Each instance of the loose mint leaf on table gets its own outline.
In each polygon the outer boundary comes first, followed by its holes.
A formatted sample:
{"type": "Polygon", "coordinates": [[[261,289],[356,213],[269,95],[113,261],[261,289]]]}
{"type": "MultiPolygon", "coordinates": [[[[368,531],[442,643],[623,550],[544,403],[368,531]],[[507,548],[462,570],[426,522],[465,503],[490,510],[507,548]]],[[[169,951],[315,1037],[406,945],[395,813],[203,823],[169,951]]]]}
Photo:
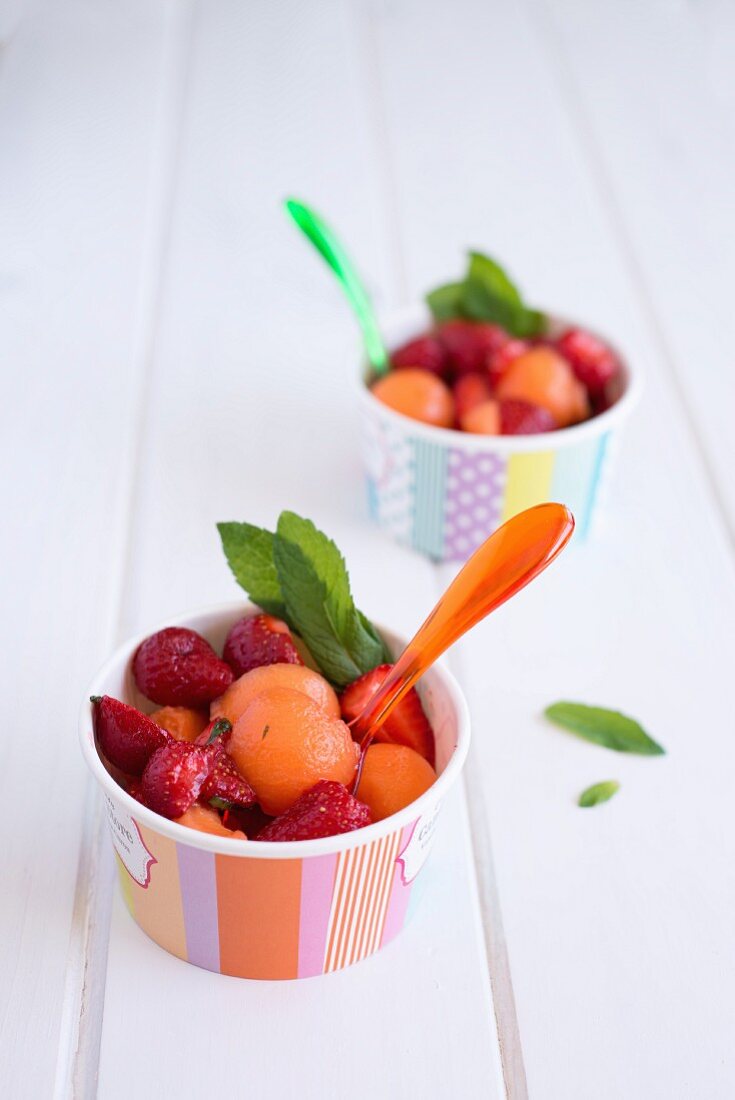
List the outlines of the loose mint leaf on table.
{"type": "Polygon", "coordinates": [[[217,524],[225,555],[236,580],[254,602],[265,611],[285,620],[287,616],[275,565],[273,551],[274,537],[271,532],[247,523],[237,522],[223,522],[217,524]]]}
{"type": "Polygon", "coordinates": [[[652,739],[635,720],[617,711],[570,702],[558,702],[546,708],[544,713],[551,721],[589,741],[617,751],[646,755],[661,755],[665,753],[665,749],[652,739]]]}
{"type": "Polygon", "coordinates": [[[578,805],[584,808],[591,807],[607,801],[613,797],[620,788],[619,782],[614,780],[609,780],[600,782],[590,786],[581,793],[578,800],[578,805]]]}

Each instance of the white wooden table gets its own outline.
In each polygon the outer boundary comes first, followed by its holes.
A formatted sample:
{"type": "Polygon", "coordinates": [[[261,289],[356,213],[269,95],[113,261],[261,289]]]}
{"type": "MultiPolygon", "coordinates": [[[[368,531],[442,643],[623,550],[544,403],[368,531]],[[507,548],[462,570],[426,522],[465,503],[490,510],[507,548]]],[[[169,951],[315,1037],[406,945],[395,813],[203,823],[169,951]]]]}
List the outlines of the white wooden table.
{"type": "Polygon", "coordinates": [[[735,203],[735,8],[725,0],[496,2],[191,0],[15,2],[0,15],[0,290],[2,362],[4,725],[0,791],[4,877],[0,900],[0,1095],[14,1098],[251,1096],[256,1097],[533,1097],[542,1100],[724,1098],[735,1096],[733,718],[735,467],[735,203]],[[76,745],[76,714],[88,678],[118,640],[171,613],[234,595],[213,526],[220,518],[272,523],[281,507],[295,507],[332,533],[346,555],[361,606],[408,632],[450,576],[389,543],[368,524],[359,487],[350,366],[351,321],[337,291],[283,216],[278,202],[292,192],[322,208],[350,243],[382,307],[402,305],[459,269],[462,249],[475,244],[505,258],[532,298],[612,333],[647,374],[646,395],[621,451],[606,526],[592,546],[572,549],[545,579],[481,626],[451,657],[471,702],[475,739],[464,788],[447,809],[422,912],[395,945],[352,971],[301,983],[247,983],[196,970],[156,949],[130,920],[113,888],[107,842],[76,745]],[[662,760],[620,757],[567,736],[538,719],[543,705],[563,696],[611,705],[634,713],[669,750],[662,760]],[[574,803],[584,785],[615,775],[623,790],[607,807],[584,813],[574,803]]]}

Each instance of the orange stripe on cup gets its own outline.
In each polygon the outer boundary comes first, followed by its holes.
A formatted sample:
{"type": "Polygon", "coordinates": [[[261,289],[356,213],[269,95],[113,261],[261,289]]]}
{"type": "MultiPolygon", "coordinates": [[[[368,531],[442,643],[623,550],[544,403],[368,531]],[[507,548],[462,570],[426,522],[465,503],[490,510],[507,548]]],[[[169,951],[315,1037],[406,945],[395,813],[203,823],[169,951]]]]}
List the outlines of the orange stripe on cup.
{"type": "Polygon", "coordinates": [[[251,978],[288,979],[297,977],[300,916],[300,901],[302,868],[300,860],[273,860],[251,859],[217,855],[215,859],[217,890],[221,972],[251,978]]]}
{"type": "Polygon", "coordinates": [[[145,889],[129,877],[135,919],[149,936],[171,953],[183,959],[187,959],[185,930],[180,887],[176,843],[169,839],[140,825],[141,836],[145,845],[158,861],[151,867],[150,882],[145,889]]]}

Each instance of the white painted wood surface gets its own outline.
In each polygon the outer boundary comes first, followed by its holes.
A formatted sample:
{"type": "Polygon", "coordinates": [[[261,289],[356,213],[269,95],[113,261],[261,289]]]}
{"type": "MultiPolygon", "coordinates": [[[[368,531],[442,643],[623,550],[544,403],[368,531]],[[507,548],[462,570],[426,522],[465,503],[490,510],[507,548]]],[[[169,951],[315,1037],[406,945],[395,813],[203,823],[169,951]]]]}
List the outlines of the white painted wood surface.
{"type": "Polygon", "coordinates": [[[0,899],[0,1085],[12,1097],[194,1096],[223,1080],[235,1095],[525,1097],[561,1099],[730,1097],[735,1090],[732,1033],[735,824],[730,793],[734,709],[729,684],[735,629],[732,469],[732,247],[732,10],[726,3],[623,5],[537,0],[521,5],[384,0],[324,3],[148,0],[122,6],[67,0],[0,21],[0,309],[5,401],[1,442],[6,540],[4,603],[6,683],[13,705],[3,743],[0,813],[10,869],[0,899]],[[284,194],[300,194],[325,211],[348,239],[382,306],[400,305],[458,268],[466,245],[485,246],[507,260],[532,297],[610,331],[647,374],[646,397],[620,451],[607,524],[592,546],[572,549],[549,576],[477,630],[452,656],[471,703],[476,736],[466,786],[448,807],[423,908],[406,934],[376,959],[328,979],[269,985],[215,977],[167,956],[140,934],[110,890],[109,868],[76,746],[76,713],[86,682],[117,639],[184,608],[232,596],[213,526],[222,517],[271,522],[282,507],[296,507],[329,530],[346,553],[359,601],[375,617],[410,632],[450,575],[388,543],[367,522],[360,493],[348,356],[354,334],[342,300],[278,209],[284,194]],[[670,752],[661,760],[623,758],[577,741],[538,720],[543,705],[563,695],[621,707],[640,717],[670,752]],[[587,783],[614,775],[624,786],[611,804],[586,814],[574,802],[587,783]],[[370,1043],[356,1042],[373,1019],[370,1043]]]}

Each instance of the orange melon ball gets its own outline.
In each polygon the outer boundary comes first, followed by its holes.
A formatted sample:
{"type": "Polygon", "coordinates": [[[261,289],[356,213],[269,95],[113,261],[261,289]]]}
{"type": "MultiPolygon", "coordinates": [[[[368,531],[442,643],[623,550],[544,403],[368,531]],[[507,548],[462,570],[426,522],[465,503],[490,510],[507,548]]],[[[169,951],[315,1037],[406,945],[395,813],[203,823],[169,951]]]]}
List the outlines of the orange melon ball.
{"type": "Polygon", "coordinates": [[[244,674],[232,683],[225,693],[211,704],[210,713],[211,718],[225,717],[234,725],[250,704],[261,692],[275,688],[285,688],[305,694],[330,716],[336,718],[340,716],[340,708],[337,695],[326,679],[317,672],[300,665],[280,663],[255,668],[244,674]]]}
{"type": "Polygon", "coordinates": [[[447,428],[454,424],[454,399],[448,386],[434,374],[426,370],[415,368],[407,368],[397,371],[391,372],[376,381],[371,387],[373,395],[384,404],[407,417],[435,426],[447,428]]]}
{"type": "Polygon", "coordinates": [[[461,419],[460,424],[464,431],[476,434],[496,435],[501,434],[501,422],[500,407],[497,401],[487,400],[475,406],[466,412],[461,419]]]}
{"type": "Polygon", "coordinates": [[[585,419],[590,415],[590,409],[586,390],[576,377],[567,361],[550,347],[536,347],[518,357],[509,364],[496,386],[496,395],[500,398],[515,398],[525,400],[545,408],[550,412],[559,428],[565,427],[585,419]]]}
{"type": "Polygon", "coordinates": [[[168,732],[177,740],[193,742],[206,727],[208,723],[207,715],[195,709],[181,706],[165,706],[153,712],[150,716],[153,721],[168,732]]]}
{"type": "Polygon", "coordinates": [[[360,751],[345,722],[333,717],[304,693],[283,687],[273,687],[259,693],[235,723],[228,744],[228,750],[240,772],[252,786],[265,813],[276,816],[286,811],[302,793],[310,788],[320,779],[333,780],[348,786],[353,779],[360,751]]]}
{"type": "Polygon", "coordinates": [[[437,779],[436,773],[430,764],[416,751],[406,746],[384,743],[375,743],[368,747],[357,794],[358,799],[369,806],[374,821],[381,820],[399,811],[420,797],[437,779]]]}
{"type": "Polygon", "coordinates": [[[225,827],[219,815],[214,809],[195,803],[178,818],[174,820],[179,824],[213,835],[231,838],[246,839],[245,833],[240,830],[231,830],[225,827]]]}

